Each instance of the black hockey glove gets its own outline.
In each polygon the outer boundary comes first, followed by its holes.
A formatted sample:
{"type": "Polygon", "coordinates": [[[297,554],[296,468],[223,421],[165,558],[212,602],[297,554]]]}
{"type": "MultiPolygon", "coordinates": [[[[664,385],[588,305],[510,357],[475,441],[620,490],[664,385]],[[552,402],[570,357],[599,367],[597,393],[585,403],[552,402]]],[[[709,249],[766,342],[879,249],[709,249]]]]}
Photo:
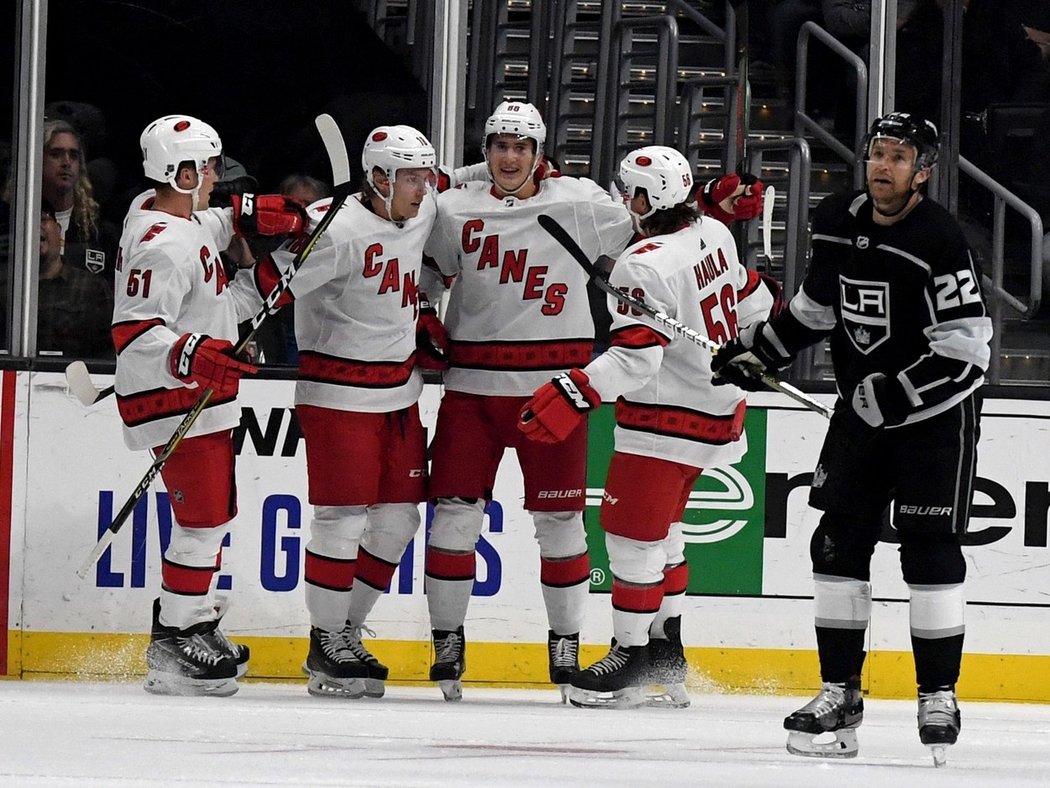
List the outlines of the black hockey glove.
{"type": "Polygon", "coordinates": [[[246,193],[256,193],[258,189],[258,183],[256,179],[248,174],[228,181],[219,181],[214,184],[209,200],[209,207],[225,208],[232,205],[232,196],[246,193]]]}
{"type": "Polygon", "coordinates": [[[884,373],[874,373],[865,377],[856,387],[853,393],[851,404],[853,409],[862,420],[873,429],[879,429],[885,426],[893,426],[903,423],[911,409],[911,405],[902,385],[896,377],[888,378],[884,373]]]}
{"type": "Polygon", "coordinates": [[[762,321],[745,328],[738,337],[725,344],[714,356],[712,361],[713,385],[733,384],[747,391],[758,391],[767,389],[761,380],[761,375],[766,372],[775,372],[788,366],[794,358],[779,349],[775,333],[762,321]]]}

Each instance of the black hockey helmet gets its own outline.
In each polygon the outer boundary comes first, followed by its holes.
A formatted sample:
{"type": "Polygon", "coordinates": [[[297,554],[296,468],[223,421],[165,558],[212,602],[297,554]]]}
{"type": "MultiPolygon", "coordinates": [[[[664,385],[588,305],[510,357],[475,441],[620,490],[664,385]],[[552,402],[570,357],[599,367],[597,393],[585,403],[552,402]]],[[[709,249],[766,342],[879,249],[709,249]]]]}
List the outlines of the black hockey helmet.
{"type": "Polygon", "coordinates": [[[872,142],[878,138],[889,138],[913,145],[917,152],[915,166],[916,170],[934,166],[937,159],[939,136],[937,128],[931,121],[905,112],[891,112],[875,120],[865,140],[865,157],[870,156],[872,142]]]}

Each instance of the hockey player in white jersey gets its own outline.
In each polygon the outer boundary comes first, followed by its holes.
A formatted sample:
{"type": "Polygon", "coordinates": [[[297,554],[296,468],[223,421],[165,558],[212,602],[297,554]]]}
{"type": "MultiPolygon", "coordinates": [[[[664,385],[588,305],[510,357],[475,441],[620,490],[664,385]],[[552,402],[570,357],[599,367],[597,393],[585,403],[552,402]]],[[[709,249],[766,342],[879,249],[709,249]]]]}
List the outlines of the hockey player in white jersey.
{"type": "Polygon", "coordinates": [[[522,102],[502,102],[485,123],[484,151],[491,182],[467,183],[438,195],[438,218],[426,251],[452,284],[445,319],[451,340],[450,363],[431,452],[432,464],[429,497],[436,502],[426,561],[427,595],[436,656],[430,675],[450,701],[461,697],[460,679],[465,667],[464,623],[475,574],[475,548],[500,461],[506,448],[516,449],[524,478],[526,508],[533,514],[540,556],[540,579],[549,622],[548,642],[551,681],[564,686],[578,666],[578,639],[590,577],[583,519],[587,430],[583,426],[558,447],[527,442],[515,428],[518,413],[531,392],[554,372],[586,364],[592,353],[594,329],[588,303],[586,274],[559,245],[537,228],[536,218],[541,212],[557,216],[592,257],[619,254],[634,234],[628,213],[591,180],[564,177],[540,178],[546,129],[537,108],[522,102]]]}
{"type": "MultiPolygon", "coordinates": [[[[420,131],[401,125],[377,127],[366,137],[361,162],[366,179],[361,192],[349,197],[290,284],[290,296],[296,299],[295,324],[300,357],[295,402],[306,445],[310,501],[314,508],[306,554],[306,600],[311,622],[310,647],[305,666],[310,694],[342,697],[383,696],[388,670],[361,643],[367,616],[387,586],[408,543],[418,530],[426,480],[425,442],[417,402],[423,386],[420,365],[440,366],[445,333],[418,288],[423,247],[434,221],[434,149],[420,131]]],[[[331,206],[330,199],[310,206],[311,220],[316,223],[331,206]]],[[[293,249],[274,254],[279,269],[289,262],[293,249]]]]}
{"type": "MultiPolygon", "coordinates": [[[[613,319],[609,350],[581,368],[574,368],[540,387],[522,410],[519,429],[534,441],[556,444],[572,434],[601,401],[616,401],[615,451],[610,464],[601,511],[611,569],[614,638],[608,655],[575,675],[569,699],[577,706],[629,707],[647,702],[643,690],[650,673],[650,630],[659,613],[672,623],[673,636],[680,637],[681,593],[685,587],[684,543],[679,524],[690,491],[704,468],[736,463],[746,451],[743,423],[745,400],[741,388],[712,385],[711,353],[669,333],[610,296],[609,306],[613,319]],[[666,609],[665,593],[673,595],[677,609],[666,609]]],[[[767,316],[774,299],[755,273],[740,265],[729,230],[715,219],[700,219],[690,202],[693,182],[687,160],[674,149],[651,145],[628,154],[619,169],[626,204],[645,236],[623,252],[611,272],[610,283],[723,344],[742,328],[767,316]]],[[[689,699],[679,681],[668,687],[673,705],[686,706],[689,699]]],[[[684,659],[678,676],[684,682],[684,659]]]]}
{"type": "Polygon", "coordinates": [[[267,293],[248,270],[228,281],[219,256],[235,233],[264,226],[273,233],[300,233],[304,227],[302,212],[279,197],[236,196],[233,209],[207,209],[212,187],[221,174],[222,142],[213,128],[195,118],[178,115],[162,117],[145,128],[140,140],[145,174],[157,187],[136,197],[125,220],[116,267],[115,303],[112,334],[117,354],[115,392],[127,447],[159,451],[207,388],[214,396],[161,470],[174,514],[170,542],[163,556],[161,594],[154,604],[146,690],[158,694],[229,695],[237,691],[236,678],[247,670],[248,648],[228,641],[218,627],[225,604],[214,596],[213,581],[219,569],[221,546],[236,510],[232,429],[241,419],[236,397],[241,376],[255,369],[231,356],[239,322],[253,316],[267,293]]]}

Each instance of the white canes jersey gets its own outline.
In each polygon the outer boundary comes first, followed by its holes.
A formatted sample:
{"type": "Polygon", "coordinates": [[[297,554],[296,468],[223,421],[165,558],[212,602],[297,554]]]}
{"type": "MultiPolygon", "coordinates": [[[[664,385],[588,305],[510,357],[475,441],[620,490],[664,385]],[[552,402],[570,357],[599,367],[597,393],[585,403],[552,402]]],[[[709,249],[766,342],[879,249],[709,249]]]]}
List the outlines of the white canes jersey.
{"type": "MultiPolygon", "coordinates": [[[[199,333],[236,343],[238,322],[251,318],[262,305],[262,294],[250,271],[241,271],[229,282],[218,252],[228,246],[233,232],[229,211],[217,209],[194,213],[189,219],[150,209],[155,193],[151,190],[136,197],[125,220],[116,266],[115,298],[112,334],[117,355],[115,391],[127,446],[136,449],[164,446],[186,413],[191,410],[204,391],[195,384],[187,385],[170,373],[169,356],[174,343],[185,333],[199,333]]],[[[215,394],[189,431],[188,436],[207,434],[235,427],[240,421],[240,410],[235,397],[221,399],[215,394]]]]}
{"type": "MultiPolygon", "coordinates": [[[[349,197],[289,284],[295,299],[295,328],[300,358],[295,403],[356,412],[391,412],[415,404],[422,390],[422,377],[415,365],[415,333],[418,314],[418,286],[424,244],[432,229],[435,213],[434,199],[427,195],[417,215],[400,226],[377,215],[362,204],[362,194],[349,197]]],[[[316,225],[331,205],[328,199],[309,206],[311,223],[316,225]]],[[[275,260],[283,270],[293,257],[290,249],[274,253],[275,260]]]]}
{"type": "Polygon", "coordinates": [[[454,279],[444,320],[451,339],[450,368],[443,378],[447,389],[482,395],[527,396],[556,373],[588,363],[593,350],[594,330],[586,289],[589,277],[573,257],[536,222],[539,214],[548,214],[565,227],[592,261],[603,255],[618,256],[634,235],[629,213],[591,180],[562,177],[541,180],[537,194],[525,199],[497,196],[490,183],[469,183],[437,195],[438,217],[426,251],[446,277],[454,279]]]}
{"type": "MultiPolygon", "coordinates": [[[[617,398],[614,438],[617,451],[668,460],[700,468],[729,465],[739,460],[748,448],[741,429],[745,403],[743,391],[734,385],[713,385],[710,351],[653,323],[648,317],[610,296],[608,305],[613,314],[609,350],[585,368],[595,389],[608,401],[617,398]]],[[[643,239],[625,250],[613,269],[609,282],[621,291],[641,300],[722,345],[737,335],[739,329],[766,317],[773,303],[772,295],[755,273],[740,265],[729,229],[715,220],[702,219],[670,234],[643,239]]]]}

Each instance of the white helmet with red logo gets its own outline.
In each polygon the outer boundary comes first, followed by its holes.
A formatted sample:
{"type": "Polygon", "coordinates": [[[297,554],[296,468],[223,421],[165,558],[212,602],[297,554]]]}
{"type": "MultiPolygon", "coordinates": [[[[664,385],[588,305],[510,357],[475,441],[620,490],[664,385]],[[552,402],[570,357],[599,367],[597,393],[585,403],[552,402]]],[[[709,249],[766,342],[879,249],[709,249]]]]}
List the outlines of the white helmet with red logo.
{"type": "Polygon", "coordinates": [[[642,220],[658,210],[669,209],[688,201],[693,192],[694,181],[689,163],[679,151],[665,146],[646,146],[631,152],[622,161],[619,168],[619,179],[626,201],[632,200],[636,196],[638,189],[644,189],[651,207],[649,211],[639,216],[642,220]]]}
{"type": "Polygon", "coordinates": [[[201,175],[210,158],[222,156],[222,142],[214,128],[200,120],[186,115],[169,115],[156,120],[147,126],[140,136],[140,147],[142,151],[144,172],[147,178],[170,185],[182,193],[191,193],[178,188],[175,181],[180,163],[190,161],[201,175]]]}
{"type": "Polygon", "coordinates": [[[546,126],[537,108],[529,102],[503,101],[486,120],[484,132],[486,145],[490,136],[494,134],[508,134],[531,139],[535,141],[537,155],[542,151],[546,136],[546,126]]]}
{"type": "Polygon", "coordinates": [[[387,178],[392,182],[396,179],[397,169],[418,168],[434,168],[436,164],[436,155],[434,147],[424,135],[414,128],[406,125],[378,126],[367,136],[362,153],[362,166],[368,183],[374,190],[373,171],[377,168],[386,174],[387,178]]]}

